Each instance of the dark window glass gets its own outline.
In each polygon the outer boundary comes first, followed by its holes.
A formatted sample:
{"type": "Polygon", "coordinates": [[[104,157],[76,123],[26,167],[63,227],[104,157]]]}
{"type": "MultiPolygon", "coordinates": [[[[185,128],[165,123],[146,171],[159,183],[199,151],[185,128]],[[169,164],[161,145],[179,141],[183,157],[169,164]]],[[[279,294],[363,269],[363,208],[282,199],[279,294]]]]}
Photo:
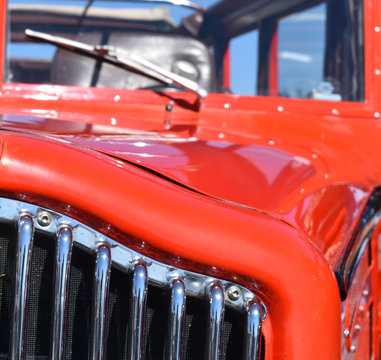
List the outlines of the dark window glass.
{"type": "Polygon", "coordinates": [[[363,50],[363,13],[361,0],[329,0],[318,5],[278,19],[278,92],[280,96],[295,98],[306,98],[336,101],[364,101],[363,50]]]}
{"type": "MultiPolygon", "coordinates": [[[[325,83],[324,74],[324,60],[325,38],[326,16],[326,4],[322,4],[310,9],[283,18],[279,21],[278,28],[279,39],[278,48],[278,85],[279,95],[284,97],[299,98],[314,98],[320,96],[320,89],[332,89],[332,85],[325,83]]],[[[330,96],[340,100],[340,95],[331,94],[330,96]]]]}

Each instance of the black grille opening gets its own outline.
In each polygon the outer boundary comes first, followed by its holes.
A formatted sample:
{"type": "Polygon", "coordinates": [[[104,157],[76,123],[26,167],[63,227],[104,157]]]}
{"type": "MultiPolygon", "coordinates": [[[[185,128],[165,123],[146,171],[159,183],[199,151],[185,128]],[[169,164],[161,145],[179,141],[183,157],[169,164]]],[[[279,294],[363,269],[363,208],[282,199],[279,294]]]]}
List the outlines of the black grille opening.
{"type": "MultiPolygon", "coordinates": [[[[26,359],[37,360],[48,359],[51,345],[54,281],[54,265],[57,240],[55,234],[47,234],[36,229],[33,243],[28,300],[25,347],[26,359]]],[[[73,246],[68,288],[65,352],[65,359],[91,359],[91,339],[93,332],[93,286],[95,270],[95,259],[91,252],[76,245],[73,246]]],[[[112,265],[111,269],[107,310],[107,334],[106,345],[107,359],[126,359],[129,347],[128,338],[128,331],[130,312],[132,273],[112,265]]],[[[149,283],[147,293],[147,304],[144,323],[144,360],[165,360],[169,358],[168,349],[169,318],[171,290],[168,283],[154,285],[149,283]]],[[[0,225],[0,358],[8,358],[13,307],[15,268],[15,254],[17,239],[17,229],[14,223],[6,223],[0,225]]],[[[184,360],[205,359],[208,335],[209,301],[206,297],[202,298],[187,295],[182,346],[184,360]]],[[[244,359],[244,336],[246,329],[246,312],[226,306],[222,336],[221,360],[244,359]]],[[[262,336],[262,348],[261,359],[264,359],[264,349],[265,343],[262,336]]]]}
{"type": "Polygon", "coordinates": [[[261,347],[260,351],[261,349],[260,358],[261,360],[265,360],[265,339],[262,333],[261,338],[261,347]]]}
{"type": "Polygon", "coordinates": [[[200,299],[188,296],[186,300],[186,312],[184,328],[183,349],[185,360],[198,359],[204,358],[206,348],[207,328],[207,321],[209,314],[207,306],[207,302],[200,299]]]}
{"type": "Polygon", "coordinates": [[[228,307],[225,308],[224,329],[222,339],[222,359],[243,359],[244,355],[244,339],[243,335],[245,332],[246,319],[241,312],[239,313],[228,307]]]}
{"type": "Polygon", "coordinates": [[[168,325],[170,302],[170,295],[168,287],[163,289],[152,286],[148,286],[146,315],[145,320],[145,346],[144,359],[149,360],[161,360],[165,359],[165,353],[167,341],[168,325]]]}
{"type": "Polygon", "coordinates": [[[0,357],[7,357],[10,342],[12,314],[13,306],[14,270],[15,247],[17,236],[17,230],[14,224],[5,224],[3,222],[0,226],[0,357]]]}
{"type": "Polygon", "coordinates": [[[109,288],[108,311],[108,334],[106,350],[108,359],[127,359],[127,350],[128,324],[130,303],[131,281],[130,277],[126,274],[113,267],[111,269],[111,275],[109,288]]]}
{"type": "MultiPolygon", "coordinates": [[[[127,359],[128,339],[129,313],[131,284],[131,276],[112,267],[111,273],[110,290],[108,304],[108,327],[107,350],[107,359],[127,359]]],[[[170,291],[168,287],[162,288],[155,286],[149,285],[147,293],[147,305],[145,317],[144,338],[144,360],[164,360],[168,358],[167,352],[169,325],[170,291]]],[[[208,300],[188,296],[186,302],[186,312],[184,324],[183,349],[183,358],[189,360],[203,359],[205,355],[207,334],[208,300]]],[[[222,339],[222,360],[243,359],[245,318],[242,313],[227,307],[225,311],[224,328],[222,339]]]]}
{"type": "Polygon", "coordinates": [[[36,231],[33,244],[30,273],[30,278],[28,296],[27,323],[26,327],[25,348],[27,358],[41,358],[48,357],[50,349],[51,337],[51,330],[53,290],[53,284],[55,244],[51,237],[36,231]]]}
{"type": "Polygon", "coordinates": [[[90,340],[92,332],[92,309],[93,279],[94,269],[93,258],[88,252],[84,251],[77,246],[73,246],[69,282],[69,292],[67,306],[66,341],[66,359],[86,359],[90,358],[90,340]]]}

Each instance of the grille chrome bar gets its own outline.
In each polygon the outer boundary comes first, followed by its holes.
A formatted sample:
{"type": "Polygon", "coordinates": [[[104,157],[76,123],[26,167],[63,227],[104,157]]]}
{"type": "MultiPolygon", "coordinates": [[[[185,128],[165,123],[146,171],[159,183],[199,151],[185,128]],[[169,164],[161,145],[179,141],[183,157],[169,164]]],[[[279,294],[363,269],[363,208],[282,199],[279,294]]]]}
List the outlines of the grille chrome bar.
{"type": "Polygon", "coordinates": [[[183,282],[179,279],[173,281],[172,286],[169,327],[170,325],[169,338],[169,360],[181,360],[182,356],[182,347],[183,329],[185,313],[185,301],[186,297],[185,290],[183,282]]]}
{"type": "Polygon", "coordinates": [[[26,325],[27,311],[27,300],[29,285],[29,278],[34,232],[34,227],[32,218],[28,215],[24,215],[19,218],[18,225],[18,236],[17,240],[15,282],[14,303],[12,329],[11,356],[11,360],[24,359],[24,337],[26,325]]]}
{"type": "Polygon", "coordinates": [[[220,359],[221,351],[221,337],[223,329],[224,311],[225,302],[224,297],[224,292],[220,284],[213,284],[210,290],[210,305],[209,318],[208,339],[207,348],[208,346],[207,356],[207,360],[216,360],[220,359]]]}
{"type": "Polygon", "coordinates": [[[130,346],[129,353],[129,360],[141,360],[143,357],[144,333],[144,320],[146,307],[147,289],[148,282],[147,275],[147,270],[145,264],[139,263],[135,267],[133,273],[131,301],[131,310],[129,332],[129,342],[130,346]]]}
{"type": "MultiPolygon", "coordinates": [[[[245,287],[237,284],[210,276],[185,270],[175,269],[173,267],[152,259],[133,250],[128,248],[120,243],[103,235],[81,223],[71,218],[48,209],[41,208],[25,202],[8,199],[0,197],[0,221],[7,222],[14,222],[20,215],[20,211],[30,213],[34,219],[42,209],[52,215],[50,225],[41,225],[37,220],[34,224],[35,228],[45,233],[55,235],[58,229],[64,224],[72,228],[73,238],[74,244],[89,253],[92,253],[97,243],[104,242],[109,244],[112,257],[112,265],[125,272],[130,268],[132,263],[138,259],[147,264],[147,275],[150,284],[157,286],[161,286],[168,283],[168,279],[177,277],[181,278],[186,289],[187,296],[199,298],[204,298],[208,291],[210,284],[214,281],[218,280],[225,292],[230,286],[235,285],[241,290],[241,297],[237,300],[231,300],[229,296],[225,296],[225,305],[238,310],[246,311],[247,304],[256,299],[256,295],[245,287]]],[[[261,302],[263,318],[267,312],[265,307],[261,302]]]]}
{"type": "Polygon", "coordinates": [[[109,246],[106,244],[101,244],[96,251],[96,256],[93,299],[94,301],[94,324],[92,344],[92,359],[97,360],[103,360],[105,356],[107,325],[107,305],[110,276],[111,264],[111,256],[109,246]]]}
{"type": "MultiPolygon", "coordinates": [[[[87,338],[91,358],[102,360],[106,354],[106,341],[108,318],[107,312],[108,294],[110,285],[111,267],[122,273],[126,280],[126,287],[129,288],[128,274],[132,275],[131,299],[128,319],[127,350],[129,360],[142,360],[144,353],[144,331],[148,286],[160,288],[171,298],[168,334],[165,353],[169,359],[181,359],[183,351],[189,350],[183,346],[185,327],[185,318],[188,311],[192,314],[195,298],[198,304],[209,302],[208,337],[203,340],[206,344],[205,352],[207,360],[219,360],[222,355],[222,338],[225,306],[246,317],[247,323],[240,342],[243,347],[245,359],[258,360],[261,356],[261,327],[267,313],[266,307],[256,295],[242,285],[210,276],[176,268],[149,258],[67,216],[23,202],[0,197],[0,223],[14,224],[18,220],[18,236],[15,263],[16,262],[14,299],[10,340],[10,359],[22,359],[30,354],[26,353],[25,335],[27,320],[27,302],[29,285],[34,279],[30,279],[31,257],[34,242],[39,247],[39,238],[34,238],[34,230],[57,239],[56,267],[54,271],[55,280],[52,291],[55,298],[60,290],[63,298],[72,295],[65,292],[65,288],[69,288],[69,270],[71,265],[71,250],[73,246],[86,252],[87,262],[91,254],[95,254],[93,297],[93,330],[87,338]],[[70,232],[70,250],[66,249],[59,250],[60,237],[67,240],[70,232]],[[49,212],[51,221],[45,223],[37,220],[40,212],[49,212]],[[233,286],[238,289],[238,297],[229,296],[229,290],[233,286]],[[191,305],[188,310],[184,306],[188,300],[191,305]],[[59,262],[58,253],[65,257],[59,262]]],[[[64,358],[66,346],[73,346],[69,337],[65,346],[65,307],[63,299],[58,306],[57,299],[53,301],[52,329],[51,340],[56,343],[51,345],[50,358],[64,358]]],[[[151,326],[148,320],[147,325],[151,326]]]]}
{"type": "Polygon", "coordinates": [[[247,325],[247,331],[245,341],[245,359],[252,360],[259,360],[260,353],[261,335],[262,315],[262,311],[261,307],[258,303],[254,302],[248,310],[247,325]]]}
{"type": "Polygon", "coordinates": [[[56,359],[60,360],[64,358],[65,344],[65,331],[68,285],[68,280],[70,268],[73,238],[71,229],[67,227],[62,227],[59,231],[57,241],[55,263],[54,297],[53,320],[52,336],[51,359],[56,359]]]}

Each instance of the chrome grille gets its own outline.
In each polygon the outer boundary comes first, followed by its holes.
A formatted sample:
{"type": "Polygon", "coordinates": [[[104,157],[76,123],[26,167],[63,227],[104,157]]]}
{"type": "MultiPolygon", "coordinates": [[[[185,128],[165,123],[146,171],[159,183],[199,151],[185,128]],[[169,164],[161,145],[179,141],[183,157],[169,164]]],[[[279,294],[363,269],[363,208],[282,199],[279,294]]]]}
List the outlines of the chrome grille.
{"type": "MultiPolygon", "coordinates": [[[[67,326],[69,313],[73,312],[73,305],[68,305],[74,293],[70,288],[70,280],[73,275],[72,252],[78,249],[92,259],[91,286],[85,278],[81,283],[93,289],[88,296],[92,305],[88,312],[91,322],[87,334],[80,334],[88,351],[88,359],[107,359],[107,348],[114,329],[109,310],[110,283],[115,271],[129,279],[120,281],[111,287],[121,291],[129,290],[127,320],[119,319],[122,323],[117,325],[126,329],[125,342],[117,358],[136,359],[160,358],[169,359],[194,359],[184,344],[190,331],[204,333],[204,348],[199,353],[203,353],[205,360],[229,359],[229,352],[223,344],[227,326],[225,313],[231,318],[239,318],[243,324],[238,334],[236,327],[230,326],[229,336],[238,340],[244,349],[241,357],[245,359],[261,359],[261,324],[266,315],[266,309],[262,302],[251,292],[242,286],[227,281],[196,273],[175,268],[149,258],[134,251],[72,219],[52,211],[19,201],[0,198],[0,225],[17,225],[17,238],[10,238],[15,247],[13,270],[3,276],[12,276],[12,304],[11,309],[9,359],[36,358],[66,359],[79,357],[70,351],[67,345],[73,343],[75,335],[73,329],[67,326]],[[32,251],[36,248],[36,240],[40,233],[54,241],[54,264],[48,277],[52,279],[51,289],[52,297],[51,309],[44,309],[50,313],[51,331],[49,341],[49,354],[36,356],[27,353],[26,346],[28,339],[27,325],[30,320],[27,315],[32,310],[28,308],[28,292],[37,275],[31,274],[32,251]],[[158,346],[147,352],[147,302],[160,302],[163,296],[168,298],[166,321],[160,325],[162,329],[158,346]],[[188,319],[193,310],[193,318],[199,315],[192,308],[192,300],[208,308],[203,318],[193,322],[191,330],[188,319]],[[233,288],[237,296],[227,296],[233,288]],[[162,356],[151,355],[159,349],[162,356]],[[156,295],[152,298],[148,298],[151,293],[156,295]],[[162,291],[157,294],[155,289],[162,291]]],[[[88,303],[84,303],[75,311],[87,313],[88,303]]],[[[6,328],[0,323],[0,330],[6,328]]],[[[1,263],[1,268],[7,269],[1,263]]],[[[163,320],[163,314],[158,317],[163,320]]],[[[90,293],[86,289],[83,293],[90,293]]]]}

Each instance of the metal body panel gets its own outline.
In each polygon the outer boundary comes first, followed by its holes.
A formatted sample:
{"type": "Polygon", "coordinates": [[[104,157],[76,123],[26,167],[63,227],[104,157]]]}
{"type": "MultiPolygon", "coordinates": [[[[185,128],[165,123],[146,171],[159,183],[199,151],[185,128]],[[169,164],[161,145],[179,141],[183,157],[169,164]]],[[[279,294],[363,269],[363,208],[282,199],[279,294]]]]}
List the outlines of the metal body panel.
{"type": "Polygon", "coordinates": [[[3,149],[0,184],[3,194],[47,207],[78,219],[135,250],[158,259],[162,258],[177,267],[191,269],[238,282],[261,293],[264,302],[269,304],[268,311],[269,315],[263,324],[263,332],[272,346],[267,348],[266,353],[287,353],[296,358],[315,354],[314,339],[307,334],[318,330],[327,345],[318,351],[325,359],[338,359],[340,352],[339,344],[336,340],[340,333],[340,300],[336,280],[332,271],[320,251],[294,228],[283,221],[259,211],[215,200],[190,191],[129,165],[94,152],[75,148],[27,135],[2,132],[3,149]],[[84,197],[83,193],[102,194],[98,197],[84,197]],[[279,324],[286,326],[291,330],[285,333],[279,324]],[[321,297],[321,288],[325,288],[326,296],[321,297]],[[328,320],[331,325],[328,330],[325,325],[328,320]],[[301,286],[305,291],[295,292],[301,286]],[[75,160],[66,163],[67,157],[75,160]],[[272,339],[283,339],[274,343],[272,339]],[[311,319],[310,313],[317,315],[311,319]]]}
{"type": "Polygon", "coordinates": [[[272,127],[280,127],[278,137],[271,129],[261,125],[256,128],[258,133],[255,137],[249,134],[236,134],[236,121],[241,120],[241,125],[251,121],[253,128],[261,122],[262,117],[248,114],[243,119],[225,118],[224,123],[232,129],[224,131],[224,140],[219,139],[220,134],[213,130],[209,130],[203,122],[217,127],[213,118],[208,118],[206,112],[205,117],[191,125],[179,118],[179,131],[148,131],[156,126],[158,122],[152,121],[142,124],[143,130],[127,129],[127,123],[116,128],[99,124],[96,117],[87,118],[91,123],[87,125],[79,122],[7,115],[3,116],[2,128],[11,130],[26,132],[63,144],[97,157],[99,153],[112,156],[109,162],[129,163],[155,172],[164,178],[212,198],[265,212],[288,223],[297,229],[319,248],[333,268],[336,264],[342,246],[347,242],[358,218],[375,184],[372,180],[377,168],[372,168],[372,177],[366,173],[366,167],[379,161],[375,153],[374,159],[366,156],[378,143],[376,121],[344,118],[337,122],[337,127],[331,125],[333,120],[310,116],[307,128],[313,127],[316,131],[304,131],[305,115],[266,115],[272,127]],[[364,134],[364,150],[360,151],[360,147],[353,148],[351,140],[352,133],[364,134]],[[300,134],[298,138],[282,127],[284,122],[293,129],[299,127],[300,134]],[[340,160],[346,157],[351,159],[351,166],[340,160]],[[358,172],[353,172],[352,163],[357,166],[358,172]],[[322,142],[321,135],[331,140],[322,142]]]}
{"type": "MultiPolygon", "coordinates": [[[[96,228],[101,232],[145,254],[165,258],[174,265],[189,269],[196,267],[205,274],[220,274],[222,278],[236,281],[258,291],[268,305],[269,314],[263,325],[266,342],[266,359],[339,359],[341,355],[341,310],[338,286],[332,270],[349,242],[372,190],[381,184],[380,138],[381,88],[381,49],[380,34],[381,4],[375,0],[365,1],[365,103],[295,100],[273,97],[263,98],[210,94],[199,108],[194,105],[196,98],[191,94],[172,93],[162,96],[147,90],[134,91],[42,85],[0,84],[0,105],[2,110],[0,189],[4,195],[54,209],[96,228]],[[166,111],[169,99],[173,99],[173,112],[166,111]],[[137,168],[142,165],[157,174],[137,168]],[[97,194],[96,198],[82,196],[89,193],[97,194]],[[142,142],[152,150],[146,152],[142,142]]],[[[5,31],[5,9],[3,5],[0,21],[5,31]]],[[[0,47],[0,54],[3,59],[4,47],[0,47]]],[[[375,290],[378,277],[373,277],[375,290]]]]}

